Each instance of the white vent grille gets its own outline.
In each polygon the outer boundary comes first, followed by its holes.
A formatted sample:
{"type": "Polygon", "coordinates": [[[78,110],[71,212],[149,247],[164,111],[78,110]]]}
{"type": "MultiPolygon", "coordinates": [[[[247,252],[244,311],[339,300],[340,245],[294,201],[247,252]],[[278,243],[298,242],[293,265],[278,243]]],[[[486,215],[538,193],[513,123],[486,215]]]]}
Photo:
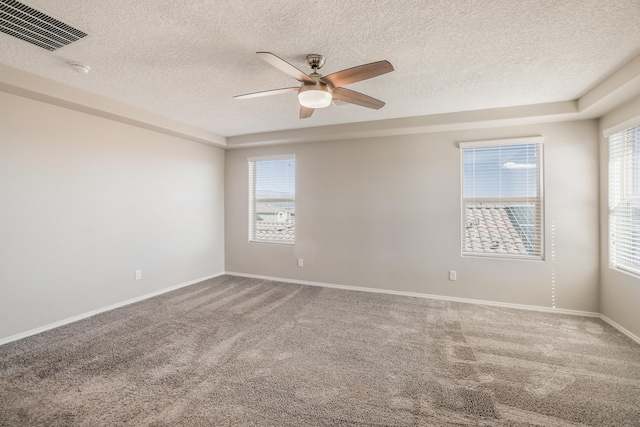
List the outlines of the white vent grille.
{"type": "Polygon", "coordinates": [[[0,32],[10,35],[50,51],[54,51],[72,43],[87,36],[87,33],[62,22],[23,3],[13,0],[0,0],[0,32]]]}

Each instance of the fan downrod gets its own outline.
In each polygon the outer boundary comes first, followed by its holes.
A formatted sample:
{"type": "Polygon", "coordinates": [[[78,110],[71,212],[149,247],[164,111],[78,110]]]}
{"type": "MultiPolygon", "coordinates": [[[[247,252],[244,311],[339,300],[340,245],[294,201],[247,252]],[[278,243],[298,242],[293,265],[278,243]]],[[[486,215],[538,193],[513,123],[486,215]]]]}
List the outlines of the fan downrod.
{"type": "Polygon", "coordinates": [[[311,67],[314,72],[320,69],[325,63],[325,58],[323,55],[317,54],[310,54],[306,56],[306,61],[307,65],[311,67]]]}

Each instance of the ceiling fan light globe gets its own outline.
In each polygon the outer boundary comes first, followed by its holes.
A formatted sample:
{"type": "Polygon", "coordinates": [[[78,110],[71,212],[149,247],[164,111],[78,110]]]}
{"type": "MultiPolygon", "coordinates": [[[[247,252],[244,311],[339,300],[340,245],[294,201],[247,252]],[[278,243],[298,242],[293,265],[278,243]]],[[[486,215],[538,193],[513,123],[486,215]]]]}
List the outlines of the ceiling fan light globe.
{"type": "Polygon", "coordinates": [[[328,87],[324,86],[303,86],[298,93],[299,102],[304,107],[317,109],[318,108],[324,108],[330,106],[332,99],[332,95],[328,87]]]}

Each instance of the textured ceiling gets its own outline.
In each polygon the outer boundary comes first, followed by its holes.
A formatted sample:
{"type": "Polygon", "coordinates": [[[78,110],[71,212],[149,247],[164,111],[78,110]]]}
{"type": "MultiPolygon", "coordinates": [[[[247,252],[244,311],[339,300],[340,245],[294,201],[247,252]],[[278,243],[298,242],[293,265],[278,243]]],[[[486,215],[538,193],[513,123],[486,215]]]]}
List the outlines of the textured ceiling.
{"type": "Polygon", "coordinates": [[[89,33],[87,38],[53,53],[0,33],[0,63],[226,136],[233,136],[268,131],[570,100],[581,96],[640,52],[640,0],[525,0],[521,1],[505,0],[325,0],[321,2],[293,0],[185,0],[179,3],[172,0],[109,1],[99,0],[32,0],[24,2],[89,33]],[[296,93],[236,101],[234,95],[296,85],[295,81],[254,56],[256,51],[270,51],[305,71],[304,55],[318,52],[328,57],[323,74],[386,58],[395,66],[395,72],[347,86],[387,102],[380,111],[349,105],[333,106],[318,111],[309,119],[299,120],[296,93]],[[89,65],[92,70],[87,76],[73,72],[67,64],[76,61],[89,65]]]}

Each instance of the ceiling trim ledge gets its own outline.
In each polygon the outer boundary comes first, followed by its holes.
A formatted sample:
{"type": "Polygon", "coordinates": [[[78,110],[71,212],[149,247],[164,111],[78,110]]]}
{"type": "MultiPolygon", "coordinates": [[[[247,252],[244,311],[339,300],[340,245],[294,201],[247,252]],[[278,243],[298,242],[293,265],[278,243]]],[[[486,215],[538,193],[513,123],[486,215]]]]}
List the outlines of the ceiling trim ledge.
{"type": "Polygon", "coordinates": [[[221,135],[198,128],[181,122],[79,90],[72,87],[36,76],[17,69],[0,64],[0,91],[80,112],[153,131],[187,140],[221,148],[225,148],[227,144],[227,138],[221,135]]]}
{"type": "Polygon", "coordinates": [[[640,95],[640,54],[622,66],[601,82],[584,94],[578,101],[578,111],[586,118],[595,118],[600,117],[634,97],[640,95]]]}
{"type": "Polygon", "coordinates": [[[437,132],[518,125],[548,122],[555,122],[580,119],[577,101],[564,101],[560,102],[470,111],[364,122],[278,131],[227,137],[227,149],[279,144],[337,140],[437,132]]]}

